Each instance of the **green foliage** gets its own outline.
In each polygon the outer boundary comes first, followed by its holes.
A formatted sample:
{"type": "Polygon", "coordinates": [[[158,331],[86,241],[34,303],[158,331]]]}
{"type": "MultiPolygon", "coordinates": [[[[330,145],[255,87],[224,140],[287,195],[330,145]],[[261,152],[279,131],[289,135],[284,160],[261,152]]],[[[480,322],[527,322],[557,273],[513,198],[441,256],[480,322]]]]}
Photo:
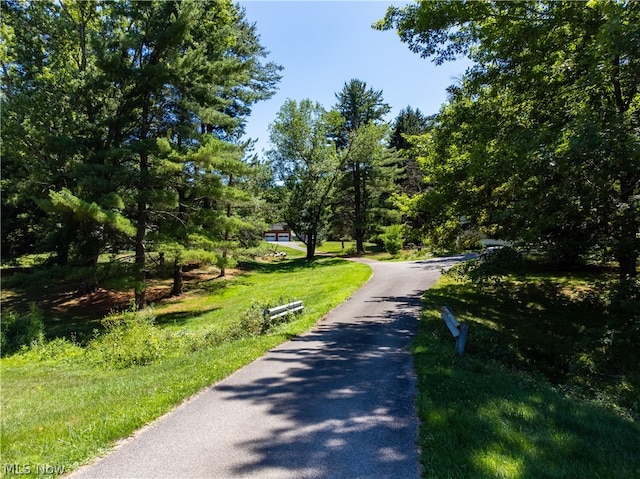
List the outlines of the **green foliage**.
{"type": "Polygon", "coordinates": [[[503,247],[487,251],[477,258],[462,262],[450,269],[444,274],[463,280],[468,280],[479,285],[500,283],[505,276],[517,271],[522,271],[525,265],[525,261],[521,253],[514,249],[509,247],[503,247]]]}
{"type": "MultiPolygon", "coordinates": [[[[64,215],[69,215],[76,221],[81,222],[92,222],[99,225],[107,225],[129,236],[135,235],[135,228],[128,219],[117,212],[106,210],[94,202],[90,203],[81,199],[74,195],[67,189],[63,188],[60,192],[50,191],[49,196],[49,202],[42,202],[41,207],[46,210],[64,215]]],[[[122,201],[116,197],[115,204],[121,208],[123,207],[122,201]]]]}
{"type": "Polygon", "coordinates": [[[307,248],[307,258],[313,258],[316,246],[326,232],[329,216],[329,203],[334,191],[339,172],[339,166],[342,160],[337,150],[334,142],[330,141],[330,134],[336,129],[339,118],[324,109],[320,104],[304,98],[300,103],[289,99],[281,108],[274,123],[270,127],[270,140],[274,148],[269,153],[271,163],[278,179],[284,183],[284,219],[298,237],[303,238],[307,248]]]}
{"type": "Polygon", "coordinates": [[[419,109],[414,110],[409,106],[400,111],[392,125],[392,130],[389,141],[389,147],[394,149],[399,152],[400,156],[399,161],[402,171],[396,181],[402,193],[411,196],[415,195],[424,191],[424,186],[423,174],[420,170],[416,156],[412,153],[409,138],[426,133],[430,127],[430,119],[424,116],[419,109]]]}
{"type": "Polygon", "coordinates": [[[158,360],[166,354],[166,348],[162,346],[166,341],[163,334],[158,328],[154,327],[155,315],[152,309],[138,310],[134,308],[121,313],[112,313],[103,319],[102,323],[106,330],[104,334],[98,335],[88,344],[87,355],[91,362],[109,367],[122,368],[146,365],[158,360]]]}
{"type": "MultiPolygon", "coordinates": [[[[566,478],[601,477],[634,478],[640,467],[640,459],[637,397],[640,380],[635,366],[638,360],[637,348],[620,341],[632,331],[612,332],[620,320],[592,299],[603,294],[592,276],[541,273],[510,276],[497,288],[480,289],[467,281],[458,282],[447,276],[425,294],[425,311],[414,346],[414,357],[418,378],[417,408],[421,423],[419,437],[424,477],[483,478],[509,477],[514,478],[558,477],[566,478]],[[441,320],[440,307],[448,305],[460,321],[469,325],[470,332],[464,357],[455,356],[452,336],[441,320]]],[[[633,342],[639,339],[637,330],[629,336],[633,342]]]]}
{"type": "Polygon", "coordinates": [[[281,296],[277,301],[266,303],[253,302],[250,308],[243,313],[238,324],[231,328],[229,336],[235,338],[241,338],[260,335],[267,334],[281,324],[285,324],[295,319],[301,312],[292,313],[275,318],[270,318],[266,311],[271,308],[291,303],[294,299],[281,296]]]}
{"type": "Polygon", "coordinates": [[[43,312],[32,303],[29,313],[22,314],[9,310],[3,311],[0,327],[0,350],[3,356],[7,356],[23,349],[27,349],[33,345],[44,342],[44,325],[43,312]]]}
{"type": "Polygon", "coordinates": [[[387,227],[386,226],[384,234],[381,235],[381,238],[384,244],[385,250],[393,256],[397,255],[402,249],[404,242],[404,225],[391,225],[387,227]]]}
{"type": "Polygon", "coordinates": [[[336,93],[337,104],[335,108],[344,120],[342,133],[343,137],[341,147],[345,148],[349,140],[343,136],[347,135],[370,123],[379,124],[391,108],[383,99],[382,91],[367,87],[367,83],[361,80],[354,78],[344,84],[342,90],[336,93]]]}
{"type": "Polygon", "coordinates": [[[483,246],[481,242],[483,237],[481,233],[477,230],[463,230],[457,237],[455,243],[456,250],[461,251],[479,250],[483,246]]]}
{"type": "Polygon", "coordinates": [[[228,255],[240,237],[251,239],[260,228],[256,192],[245,186],[252,172],[241,159],[247,146],[237,144],[253,104],[273,96],[281,67],[263,61],[268,53],[260,44],[256,28],[245,19],[243,9],[229,1],[211,2],[174,1],[160,2],[48,2],[3,2],[2,96],[2,237],[3,256],[11,257],[37,251],[54,251],[57,263],[64,265],[71,261],[95,266],[98,256],[106,250],[116,251],[135,242],[138,301],[144,302],[145,253],[153,250],[149,231],[165,235],[164,241],[180,242],[190,233],[208,234],[218,241],[221,255],[228,255]]]}
{"type": "Polygon", "coordinates": [[[640,10],[634,2],[534,2],[422,2],[404,7],[391,7],[376,28],[395,29],[412,50],[439,63],[467,54],[475,63],[458,85],[450,87],[450,100],[435,118],[431,130],[414,140],[414,152],[425,173],[426,190],[418,195],[412,206],[410,222],[422,228],[435,244],[453,243],[462,230],[476,230],[543,251],[555,262],[574,265],[594,253],[602,260],[618,260],[621,277],[635,277],[640,243],[636,234],[640,223],[640,146],[638,104],[640,69],[640,10]]]}
{"type": "Polygon", "coordinates": [[[336,134],[338,147],[344,157],[341,166],[341,173],[336,194],[332,201],[332,230],[334,235],[340,237],[349,236],[355,238],[357,253],[364,253],[364,241],[380,233],[383,226],[401,221],[395,210],[391,199],[400,170],[396,153],[387,147],[389,128],[383,121],[383,117],[391,108],[383,101],[382,92],[367,87],[367,83],[355,78],[344,84],[342,91],[335,94],[338,101],[334,108],[343,120],[336,134]]]}
{"type": "Polygon", "coordinates": [[[23,350],[21,356],[23,360],[37,362],[51,361],[60,364],[75,364],[85,359],[86,349],[75,342],[75,341],[64,338],[56,338],[50,341],[43,340],[36,343],[32,343],[29,350],[23,350]]]}

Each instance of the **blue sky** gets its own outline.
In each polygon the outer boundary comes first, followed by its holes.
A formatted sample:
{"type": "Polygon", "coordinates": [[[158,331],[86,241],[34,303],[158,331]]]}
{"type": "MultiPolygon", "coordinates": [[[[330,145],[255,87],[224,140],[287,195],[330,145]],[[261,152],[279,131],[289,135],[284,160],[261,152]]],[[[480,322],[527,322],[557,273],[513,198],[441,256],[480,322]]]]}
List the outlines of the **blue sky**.
{"type": "Polygon", "coordinates": [[[299,100],[306,98],[320,102],[327,110],[336,104],[335,94],[350,80],[356,78],[366,82],[368,87],[383,91],[383,100],[393,108],[386,119],[391,122],[405,106],[419,108],[425,115],[436,113],[447,98],[446,88],[460,79],[469,63],[466,59],[438,66],[410,51],[406,44],[402,43],[395,31],[380,32],[372,29],[370,24],[382,18],[390,4],[402,5],[408,2],[372,1],[297,1],[239,0],[239,4],[245,8],[247,20],[256,22],[262,45],[271,52],[267,60],[276,62],[284,67],[283,76],[277,93],[269,100],[256,104],[247,123],[246,137],[259,140],[256,146],[257,153],[270,148],[268,140],[268,125],[274,121],[276,114],[287,98],[299,100]]]}

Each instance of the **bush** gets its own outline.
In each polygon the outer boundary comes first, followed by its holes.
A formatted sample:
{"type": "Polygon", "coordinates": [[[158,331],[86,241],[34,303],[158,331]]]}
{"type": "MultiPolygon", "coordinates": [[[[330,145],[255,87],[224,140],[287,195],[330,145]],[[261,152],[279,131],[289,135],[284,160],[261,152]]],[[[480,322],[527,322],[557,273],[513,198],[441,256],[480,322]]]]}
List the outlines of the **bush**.
{"type": "Polygon", "coordinates": [[[85,350],[74,341],[61,338],[56,338],[48,342],[39,342],[26,353],[28,357],[38,361],[47,361],[51,360],[65,363],[69,363],[84,358],[85,350]]]}
{"type": "Polygon", "coordinates": [[[232,339],[236,339],[244,337],[255,336],[266,334],[277,326],[291,321],[296,315],[294,313],[271,319],[265,314],[265,310],[295,301],[289,298],[280,297],[277,304],[264,303],[262,304],[254,302],[248,310],[243,313],[238,324],[234,326],[228,334],[232,339]]]}
{"type": "Polygon", "coordinates": [[[391,225],[385,228],[385,233],[380,236],[382,240],[386,251],[393,256],[397,255],[402,248],[404,240],[404,230],[403,225],[399,225],[391,225]]]}
{"type": "Polygon", "coordinates": [[[500,283],[505,275],[521,270],[524,264],[524,259],[518,251],[509,247],[500,247],[500,248],[488,250],[477,258],[460,263],[448,271],[447,274],[469,280],[479,285],[500,283]]]}
{"type": "Polygon", "coordinates": [[[87,351],[90,361],[98,364],[120,368],[124,368],[136,365],[144,365],[149,364],[161,358],[166,354],[168,343],[163,332],[154,326],[155,314],[151,308],[138,311],[133,308],[122,313],[112,313],[103,319],[102,323],[106,330],[105,334],[95,336],[88,346],[87,351]]]}
{"type": "Polygon", "coordinates": [[[478,250],[482,248],[482,241],[481,243],[482,236],[479,231],[475,230],[466,230],[459,235],[456,239],[456,250],[461,251],[478,250]]]}
{"type": "Polygon", "coordinates": [[[44,326],[43,313],[33,304],[28,314],[20,314],[14,311],[8,311],[3,313],[0,331],[0,350],[2,356],[7,356],[15,353],[22,349],[28,348],[35,344],[40,343],[44,341],[44,326]]]}

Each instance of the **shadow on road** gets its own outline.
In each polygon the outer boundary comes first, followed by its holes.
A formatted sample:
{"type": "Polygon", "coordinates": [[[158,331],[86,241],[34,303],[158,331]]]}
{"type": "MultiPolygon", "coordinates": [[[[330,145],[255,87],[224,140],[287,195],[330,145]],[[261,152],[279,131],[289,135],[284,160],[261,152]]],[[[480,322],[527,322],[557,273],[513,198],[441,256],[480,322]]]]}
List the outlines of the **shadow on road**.
{"type": "Polygon", "coordinates": [[[420,308],[420,293],[411,296],[374,298],[374,302],[385,302],[385,314],[352,318],[350,323],[320,324],[316,331],[294,340],[295,347],[284,345],[274,350],[265,360],[279,364],[273,367],[280,373],[240,386],[219,385],[218,389],[227,393],[229,399],[241,399],[265,407],[267,414],[277,418],[277,424],[262,437],[236,444],[236,448],[246,451],[246,461],[236,467],[235,472],[240,476],[285,470],[294,477],[379,478],[413,478],[418,476],[415,441],[417,428],[413,403],[415,388],[410,355],[406,348],[415,331],[417,314],[420,308]]]}

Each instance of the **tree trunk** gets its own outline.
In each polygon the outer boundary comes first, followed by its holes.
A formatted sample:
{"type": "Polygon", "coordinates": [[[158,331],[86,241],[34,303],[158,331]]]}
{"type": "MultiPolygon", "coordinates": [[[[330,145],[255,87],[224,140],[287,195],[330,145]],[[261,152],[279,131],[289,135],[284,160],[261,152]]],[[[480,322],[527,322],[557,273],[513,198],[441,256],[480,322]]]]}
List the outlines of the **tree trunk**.
{"type": "MultiPolygon", "coordinates": [[[[224,242],[223,247],[222,260],[220,276],[223,277],[226,275],[226,268],[228,257],[228,250],[230,234],[228,223],[225,227],[223,238],[224,242]]],[[[227,202],[226,207],[226,217],[229,219],[232,215],[232,207],[231,202],[227,202]]],[[[229,178],[228,186],[232,186],[233,182],[233,175],[230,175],[229,178]]]]}
{"type": "MultiPolygon", "coordinates": [[[[619,265],[619,275],[621,281],[637,278],[637,263],[640,241],[637,236],[639,223],[638,214],[634,206],[634,196],[638,194],[638,184],[640,179],[634,169],[630,168],[630,163],[626,161],[620,161],[620,202],[625,208],[621,215],[619,229],[620,235],[617,254],[619,265]]],[[[614,98],[621,124],[624,122],[623,118],[629,108],[631,95],[628,102],[623,98],[623,90],[620,79],[620,57],[616,56],[613,61],[613,76],[614,98]]],[[[621,159],[625,158],[626,152],[622,151],[618,154],[621,159]]]]}
{"type": "Polygon", "coordinates": [[[361,176],[360,165],[358,161],[355,161],[352,168],[353,176],[354,198],[354,238],[356,242],[356,250],[357,254],[364,254],[364,230],[362,224],[362,203],[361,180],[361,176]]]}
{"type": "Polygon", "coordinates": [[[75,222],[66,224],[56,233],[56,264],[63,266],[64,265],[68,264],[70,255],[71,243],[71,238],[76,235],[75,222]]]}
{"type": "Polygon", "coordinates": [[[135,242],[135,277],[136,281],[135,296],[135,303],[137,308],[146,308],[146,229],[148,214],[146,200],[147,194],[149,167],[148,160],[148,156],[145,151],[140,154],[140,182],[138,194],[138,201],[137,218],[135,242]]]}
{"type": "MultiPolygon", "coordinates": [[[[147,199],[149,194],[148,190],[150,187],[150,175],[149,154],[146,149],[146,145],[142,144],[140,153],[138,195],[137,220],[135,242],[135,267],[136,275],[135,304],[138,309],[146,307],[146,229],[148,219],[147,199]]],[[[150,93],[146,92],[142,109],[141,122],[140,137],[143,141],[148,139],[150,124],[150,93]]]]}
{"type": "Polygon", "coordinates": [[[620,219],[620,235],[617,254],[617,258],[619,263],[619,274],[621,281],[637,278],[637,265],[639,245],[640,241],[637,237],[638,227],[638,222],[637,213],[632,206],[635,186],[632,175],[628,174],[622,177],[620,183],[621,188],[620,197],[621,204],[627,206],[620,219]]]}
{"type": "Polygon", "coordinates": [[[138,309],[146,307],[146,245],[145,245],[147,214],[145,201],[141,198],[138,203],[137,226],[135,240],[135,278],[136,282],[135,291],[135,304],[138,309]]]}
{"type": "Polygon", "coordinates": [[[307,234],[306,246],[307,250],[306,258],[307,260],[311,260],[314,258],[315,254],[316,245],[317,237],[316,239],[317,233],[318,232],[312,232],[308,231],[307,234]]]}
{"type": "Polygon", "coordinates": [[[228,255],[227,250],[225,245],[223,248],[221,264],[220,265],[220,275],[219,275],[222,279],[226,274],[226,267],[228,255]]]}
{"type": "Polygon", "coordinates": [[[182,263],[176,259],[174,263],[173,283],[173,287],[171,293],[172,296],[179,296],[183,294],[183,278],[184,274],[182,268],[182,263]]]}

